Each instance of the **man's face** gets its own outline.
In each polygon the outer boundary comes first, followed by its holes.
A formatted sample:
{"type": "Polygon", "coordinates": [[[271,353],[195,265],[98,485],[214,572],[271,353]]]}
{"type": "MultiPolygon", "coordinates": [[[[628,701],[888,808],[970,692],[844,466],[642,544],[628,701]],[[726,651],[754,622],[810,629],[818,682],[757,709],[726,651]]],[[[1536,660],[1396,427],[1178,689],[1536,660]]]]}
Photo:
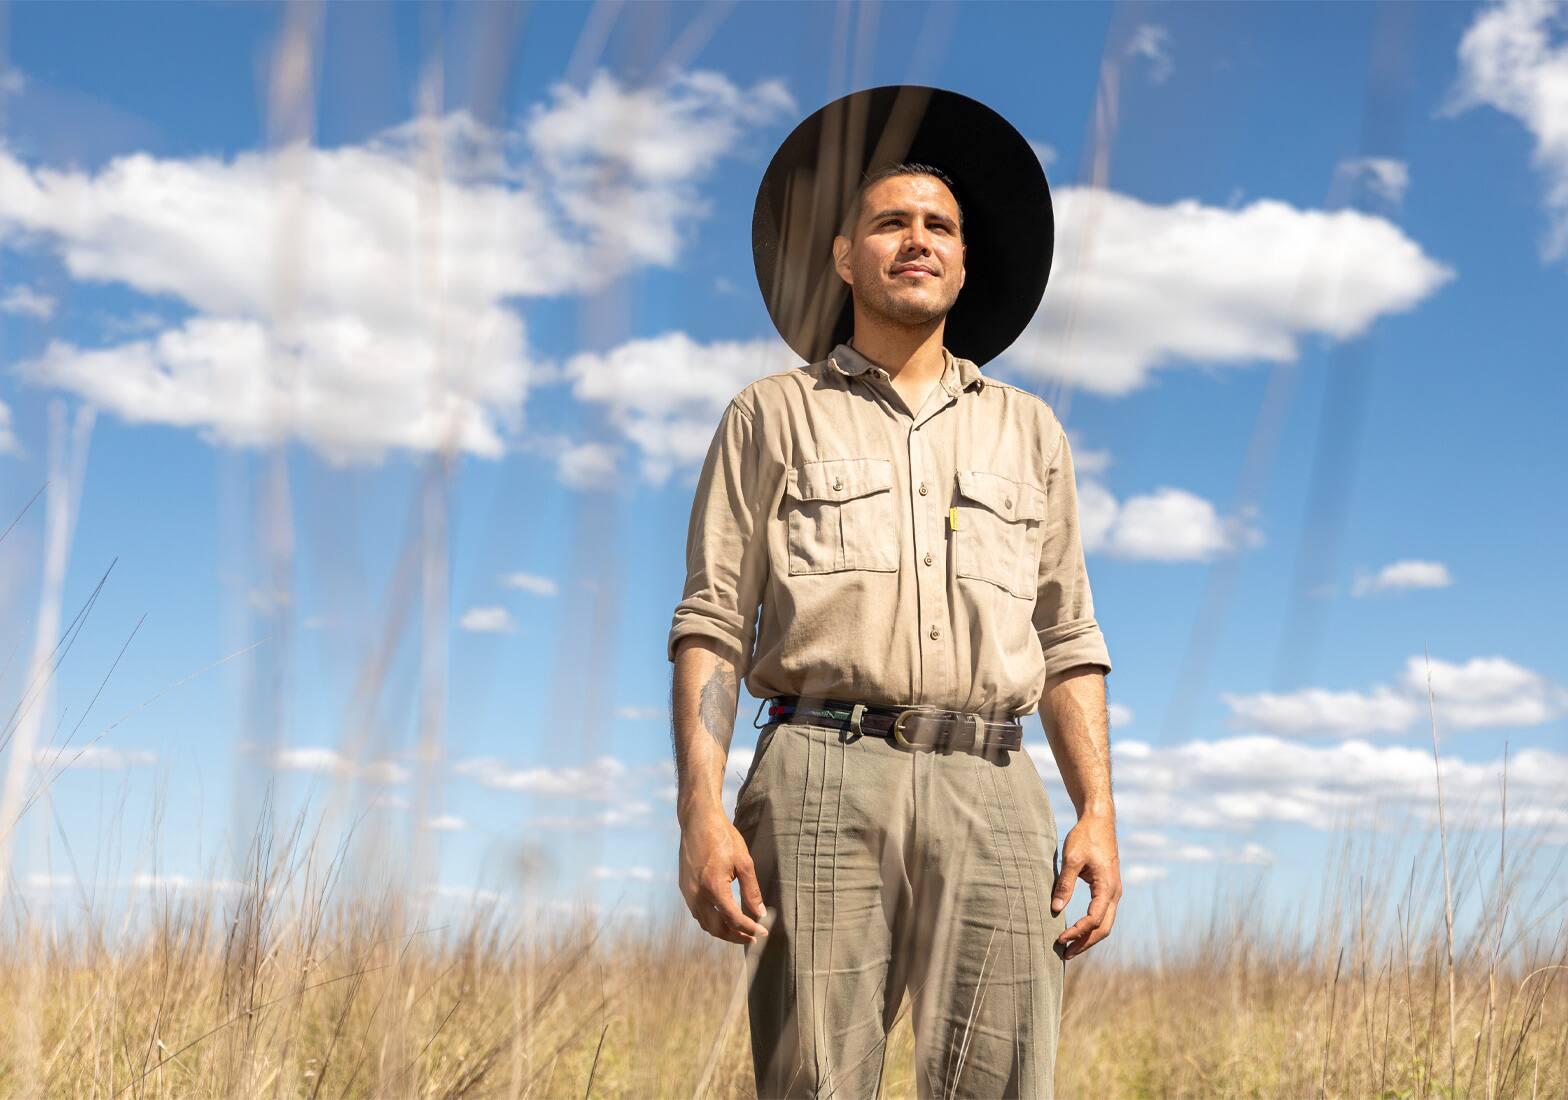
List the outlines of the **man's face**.
{"type": "Polygon", "coordinates": [[[964,246],[959,237],[957,202],[945,183],[929,175],[899,175],[880,180],[866,190],[852,240],[840,234],[833,243],[836,271],[850,284],[859,307],[891,322],[916,325],[946,314],[951,309],[964,282],[964,246]]]}

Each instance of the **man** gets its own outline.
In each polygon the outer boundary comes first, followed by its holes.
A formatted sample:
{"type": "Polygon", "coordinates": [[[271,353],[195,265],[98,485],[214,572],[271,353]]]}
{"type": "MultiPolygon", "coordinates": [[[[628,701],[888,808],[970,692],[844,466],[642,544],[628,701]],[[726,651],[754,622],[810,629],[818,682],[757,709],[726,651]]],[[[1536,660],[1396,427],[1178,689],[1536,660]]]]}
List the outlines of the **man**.
{"type": "Polygon", "coordinates": [[[773,159],[760,191],[753,236],[759,279],[775,325],[809,364],[757,380],[730,400],[704,461],[690,520],[687,582],[670,631],[682,891],[696,921],[713,936],[746,945],[753,1062],[759,1096],[875,1097],[888,1033],[907,990],[913,1015],[919,1095],[1051,1097],[1065,963],[1108,935],[1121,891],[1110,784],[1105,682],[1111,663],[1094,613],[1079,535],[1074,471],[1065,432],[1044,400],[981,374],[975,357],[992,358],[1027,325],[1044,289],[1054,237],[1048,190],[1035,153],[1005,120],[974,100],[938,89],[896,85],[848,95],[804,121],[773,159]],[[729,820],[721,797],[740,677],[770,711],[729,820]],[[1079,819],[1061,847],[1043,781],[1022,744],[1020,717],[1037,709],[1079,819]],[[1092,887],[1088,914],[1067,929],[1064,908],[1080,876],[1092,887]]]}

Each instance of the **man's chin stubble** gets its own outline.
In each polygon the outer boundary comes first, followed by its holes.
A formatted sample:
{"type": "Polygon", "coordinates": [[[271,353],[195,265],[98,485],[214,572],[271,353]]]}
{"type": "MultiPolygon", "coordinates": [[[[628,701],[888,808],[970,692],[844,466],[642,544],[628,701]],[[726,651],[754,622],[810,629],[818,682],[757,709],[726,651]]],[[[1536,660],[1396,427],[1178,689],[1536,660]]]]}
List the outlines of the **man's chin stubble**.
{"type": "Polygon", "coordinates": [[[951,310],[951,303],[944,304],[937,308],[933,308],[922,303],[918,304],[890,296],[880,297],[874,303],[876,312],[883,317],[896,323],[913,326],[927,323],[943,316],[951,310]]]}

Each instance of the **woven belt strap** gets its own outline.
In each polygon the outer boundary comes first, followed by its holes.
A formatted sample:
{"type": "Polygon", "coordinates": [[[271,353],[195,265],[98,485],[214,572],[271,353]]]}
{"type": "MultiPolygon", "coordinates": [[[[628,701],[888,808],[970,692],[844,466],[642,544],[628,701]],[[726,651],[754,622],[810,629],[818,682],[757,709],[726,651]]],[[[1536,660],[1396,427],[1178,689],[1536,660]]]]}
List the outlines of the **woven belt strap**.
{"type": "Polygon", "coordinates": [[[963,712],[923,705],[913,706],[869,705],[830,699],[809,700],[799,696],[777,696],[762,700],[757,717],[766,709],[770,723],[781,721],[803,722],[888,738],[908,748],[979,750],[1009,749],[1016,750],[1022,748],[1022,724],[1016,717],[1005,721],[993,721],[976,712],[963,712]]]}

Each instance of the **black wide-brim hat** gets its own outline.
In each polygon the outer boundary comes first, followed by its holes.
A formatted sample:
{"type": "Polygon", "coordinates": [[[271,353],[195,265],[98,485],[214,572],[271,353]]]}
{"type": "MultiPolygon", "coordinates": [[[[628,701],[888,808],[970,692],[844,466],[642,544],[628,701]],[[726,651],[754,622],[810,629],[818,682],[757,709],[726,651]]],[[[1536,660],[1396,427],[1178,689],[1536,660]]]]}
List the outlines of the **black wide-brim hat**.
{"type": "Polygon", "coordinates": [[[758,284],[774,325],[791,348],[807,362],[817,362],[854,334],[851,289],[834,269],[831,244],[835,234],[849,235],[850,202],[864,174],[904,160],[936,166],[950,177],[962,212],[966,275],[964,285],[946,319],[943,342],[953,354],[981,364],[996,357],[1018,337],[1036,312],[1049,277],[1054,241],[1054,220],[1048,184],[1037,154],[1024,137],[999,113],[973,98],[942,88],[902,83],[859,90],[827,104],[799,123],[775,153],[760,183],[753,214],[753,252],[758,284]]]}

